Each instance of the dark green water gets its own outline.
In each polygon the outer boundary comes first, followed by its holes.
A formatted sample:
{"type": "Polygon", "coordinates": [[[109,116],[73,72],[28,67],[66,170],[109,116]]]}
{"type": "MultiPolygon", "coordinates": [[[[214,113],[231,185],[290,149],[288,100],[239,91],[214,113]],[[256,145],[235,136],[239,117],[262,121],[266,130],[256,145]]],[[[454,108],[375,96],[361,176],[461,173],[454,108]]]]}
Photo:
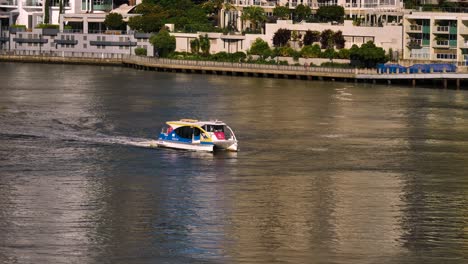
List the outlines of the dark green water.
{"type": "Polygon", "coordinates": [[[0,63],[0,263],[467,263],[468,254],[468,92],[462,91],[339,83],[147,72],[124,68],[0,63]],[[233,128],[240,142],[240,152],[208,154],[141,147],[144,141],[154,139],[164,121],[181,118],[218,119],[225,121],[233,128]]]}

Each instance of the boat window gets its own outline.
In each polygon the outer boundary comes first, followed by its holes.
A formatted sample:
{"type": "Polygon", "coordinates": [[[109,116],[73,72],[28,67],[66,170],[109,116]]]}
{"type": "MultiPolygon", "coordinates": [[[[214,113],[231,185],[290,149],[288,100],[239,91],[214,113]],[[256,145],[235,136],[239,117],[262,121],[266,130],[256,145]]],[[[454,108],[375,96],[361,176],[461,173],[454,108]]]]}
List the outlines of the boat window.
{"type": "Polygon", "coordinates": [[[200,129],[198,128],[193,128],[188,126],[184,126],[176,129],[174,131],[179,137],[183,138],[187,138],[191,139],[193,134],[195,136],[200,136],[200,129]]]}
{"type": "Polygon", "coordinates": [[[208,132],[224,132],[224,126],[222,125],[204,125],[203,128],[205,130],[208,132]]]}

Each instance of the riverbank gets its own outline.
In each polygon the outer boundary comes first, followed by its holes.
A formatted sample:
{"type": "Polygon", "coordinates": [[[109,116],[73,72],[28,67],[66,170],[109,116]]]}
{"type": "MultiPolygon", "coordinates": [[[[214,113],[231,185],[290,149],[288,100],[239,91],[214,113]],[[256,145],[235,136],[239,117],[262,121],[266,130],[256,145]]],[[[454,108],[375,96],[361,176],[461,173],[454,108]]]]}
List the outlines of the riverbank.
{"type": "Polygon", "coordinates": [[[413,86],[413,87],[421,85],[427,86],[431,85],[438,88],[454,88],[458,89],[468,86],[468,73],[418,73],[414,74],[406,73],[378,73],[376,69],[352,69],[317,67],[301,66],[275,65],[252,64],[248,63],[237,63],[206,61],[196,61],[165,59],[159,58],[130,55],[102,53],[89,53],[59,52],[55,53],[24,55],[12,54],[0,54],[0,61],[17,62],[48,63],[101,65],[120,66],[143,70],[171,72],[206,74],[274,78],[331,81],[349,81],[360,82],[381,83],[390,85],[394,83],[413,86]]]}

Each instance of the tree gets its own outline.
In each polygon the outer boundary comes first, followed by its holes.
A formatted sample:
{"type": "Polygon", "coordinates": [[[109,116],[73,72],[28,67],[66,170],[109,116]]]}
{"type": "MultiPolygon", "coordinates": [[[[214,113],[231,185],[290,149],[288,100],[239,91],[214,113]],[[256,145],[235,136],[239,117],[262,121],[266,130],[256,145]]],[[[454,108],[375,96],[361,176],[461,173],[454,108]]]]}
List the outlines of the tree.
{"type": "Polygon", "coordinates": [[[176,41],[175,37],[170,35],[166,28],[162,28],[159,32],[159,33],[150,37],[150,42],[154,47],[157,51],[160,57],[166,57],[171,53],[175,51],[176,45],[176,41]]]}
{"type": "Polygon", "coordinates": [[[130,17],[128,24],[131,29],[138,31],[149,33],[155,32],[159,32],[165,23],[163,22],[168,19],[169,15],[167,11],[160,6],[148,2],[144,2],[136,7],[136,13],[142,14],[139,16],[130,17]]]}
{"type": "Polygon", "coordinates": [[[290,10],[289,8],[284,6],[279,6],[278,4],[273,10],[273,15],[278,18],[281,19],[288,19],[290,15],[290,10]]]}
{"type": "Polygon", "coordinates": [[[343,49],[345,47],[345,43],[346,41],[343,36],[342,31],[338,31],[334,33],[333,37],[334,43],[337,49],[343,49]]]}
{"type": "Polygon", "coordinates": [[[209,0],[204,3],[203,4],[204,7],[211,11],[212,11],[212,13],[216,14],[216,18],[215,20],[216,25],[221,26],[220,24],[221,20],[221,10],[223,9],[225,0],[209,0]]]}
{"type": "Polygon", "coordinates": [[[205,36],[199,36],[200,50],[201,48],[202,54],[206,56],[210,54],[210,41],[207,34],[203,35],[205,36]]]}
{"type": "Polygon", "coordinates": [[[302,48],[301,53],[304,58],[317,58],[321,57],[321,49],[319,45],[317,44],[313,44],[315,45],[307,45],[302,48]]]}
{"type": "Polygon", "coordinates": [[[265,58],[271,55],[271,51],[269,46],[267,42],[266,42],[260,38],[258,38],[252,43],[249,53],[255,55],[259,55],[265,58]]]}
{"type": "Polygon", "coordinates": [[[43,0],[45,1],[44,6],[44,19],[43,23],[45,24],[49,24],[50,22],[50,14],[49,16],[50,10],[50,0],[43,0]]]}
{"type": "Polygon", "coordinates": [[[300,4],[295,8],[294,13],[294,21],[299,22],[307,19],[311,14],[311,10],[309,6],[305,6],[302,4],[300,4]]]}
{"type": "Polygon", "coordinates": [[[332,48],[328,48],[323,52],[322,56],[329,59],[332,60],[338,56],[337,52],[332,48]]]}
{"type": "Polygon", "coordinates": [[[123,20],[123,16],[121,14],[117,13],[108,13],[105,18],[104,23],[107,28],[111,30],[115,30],[124,29],[122,28],[126,25],[125,24],[123,20]]]}
{"type": "Polygon", "coordinates": [[[196,54],[198,54],[200,49],[200,42],[198,38],[196,38],[190,41],[190,43],[191,53],[196,54]]]}
{"type": "Polygon", "coordinates": [[[315,31],[307,30],[305,34],[303,40],[304,45],[310,45],[314,43],[315,42],[319,42],[320,40],[320,33],[319,31],[315,31]]]}
{"type": "Polygon", "coordinates": [[[378,63],[385,63],[388,59],[383,49],[375,46],[375,44],[371,41],[370,41],[360,46],[362,47],[357,47],[357,45],[353,45],[349,52],[350,53],[351,65],[358,67],[374,68],[378,63]]]}
{"type": "Polygon", "coordinates": [[[335,43],[334,42],[334,33],[332,30],[328,29],[323,31],[322,31],[320,39],[321,47],[322,49],[326,49],[333,48],[335,43]]]}
{"type": "Polygon", "coordinates": [[[244,7],[241,17],[242,21],[247,21],[247,20],[251,22],[254,30],[258,29],[259,25],[263,25],[263,24],[266,20],[266,16],[264,11],[263,8],[255,6],[244,7]]]}
{"type": "Polygon", "coordinates": [[[316,13],[320,21],[329,22],[335,21],[340,22],[342,21],[345,13],[344,12],[344,8],[341,6],[320,6],[316,13]]]}
{"type": "Polygon", "coordinates": [[[286,45],[289,41],[291,37],[291,31],[287,29],[278,29],[277,33],[276,31],[273,37],[273,45],[276,47],[281,47],[286,45]]]}

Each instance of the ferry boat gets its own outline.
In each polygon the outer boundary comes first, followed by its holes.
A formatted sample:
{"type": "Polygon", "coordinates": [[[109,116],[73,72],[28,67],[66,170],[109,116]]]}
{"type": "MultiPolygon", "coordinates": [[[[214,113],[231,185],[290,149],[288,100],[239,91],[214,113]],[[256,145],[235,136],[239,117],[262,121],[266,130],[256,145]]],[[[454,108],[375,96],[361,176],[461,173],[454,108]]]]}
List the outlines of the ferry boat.
{"type": "Polygon", "coordinates": [[[198,151],[203,151],[212,152],[218,150],[238,151],[238,142],[232,129],[228,125],[221,121],[216,120],[212,121],[201,121],[193,119],[182,119],[178,121],[167,121],[165,125],[162,129],[156,146],[161,147],[198,151]]]}

